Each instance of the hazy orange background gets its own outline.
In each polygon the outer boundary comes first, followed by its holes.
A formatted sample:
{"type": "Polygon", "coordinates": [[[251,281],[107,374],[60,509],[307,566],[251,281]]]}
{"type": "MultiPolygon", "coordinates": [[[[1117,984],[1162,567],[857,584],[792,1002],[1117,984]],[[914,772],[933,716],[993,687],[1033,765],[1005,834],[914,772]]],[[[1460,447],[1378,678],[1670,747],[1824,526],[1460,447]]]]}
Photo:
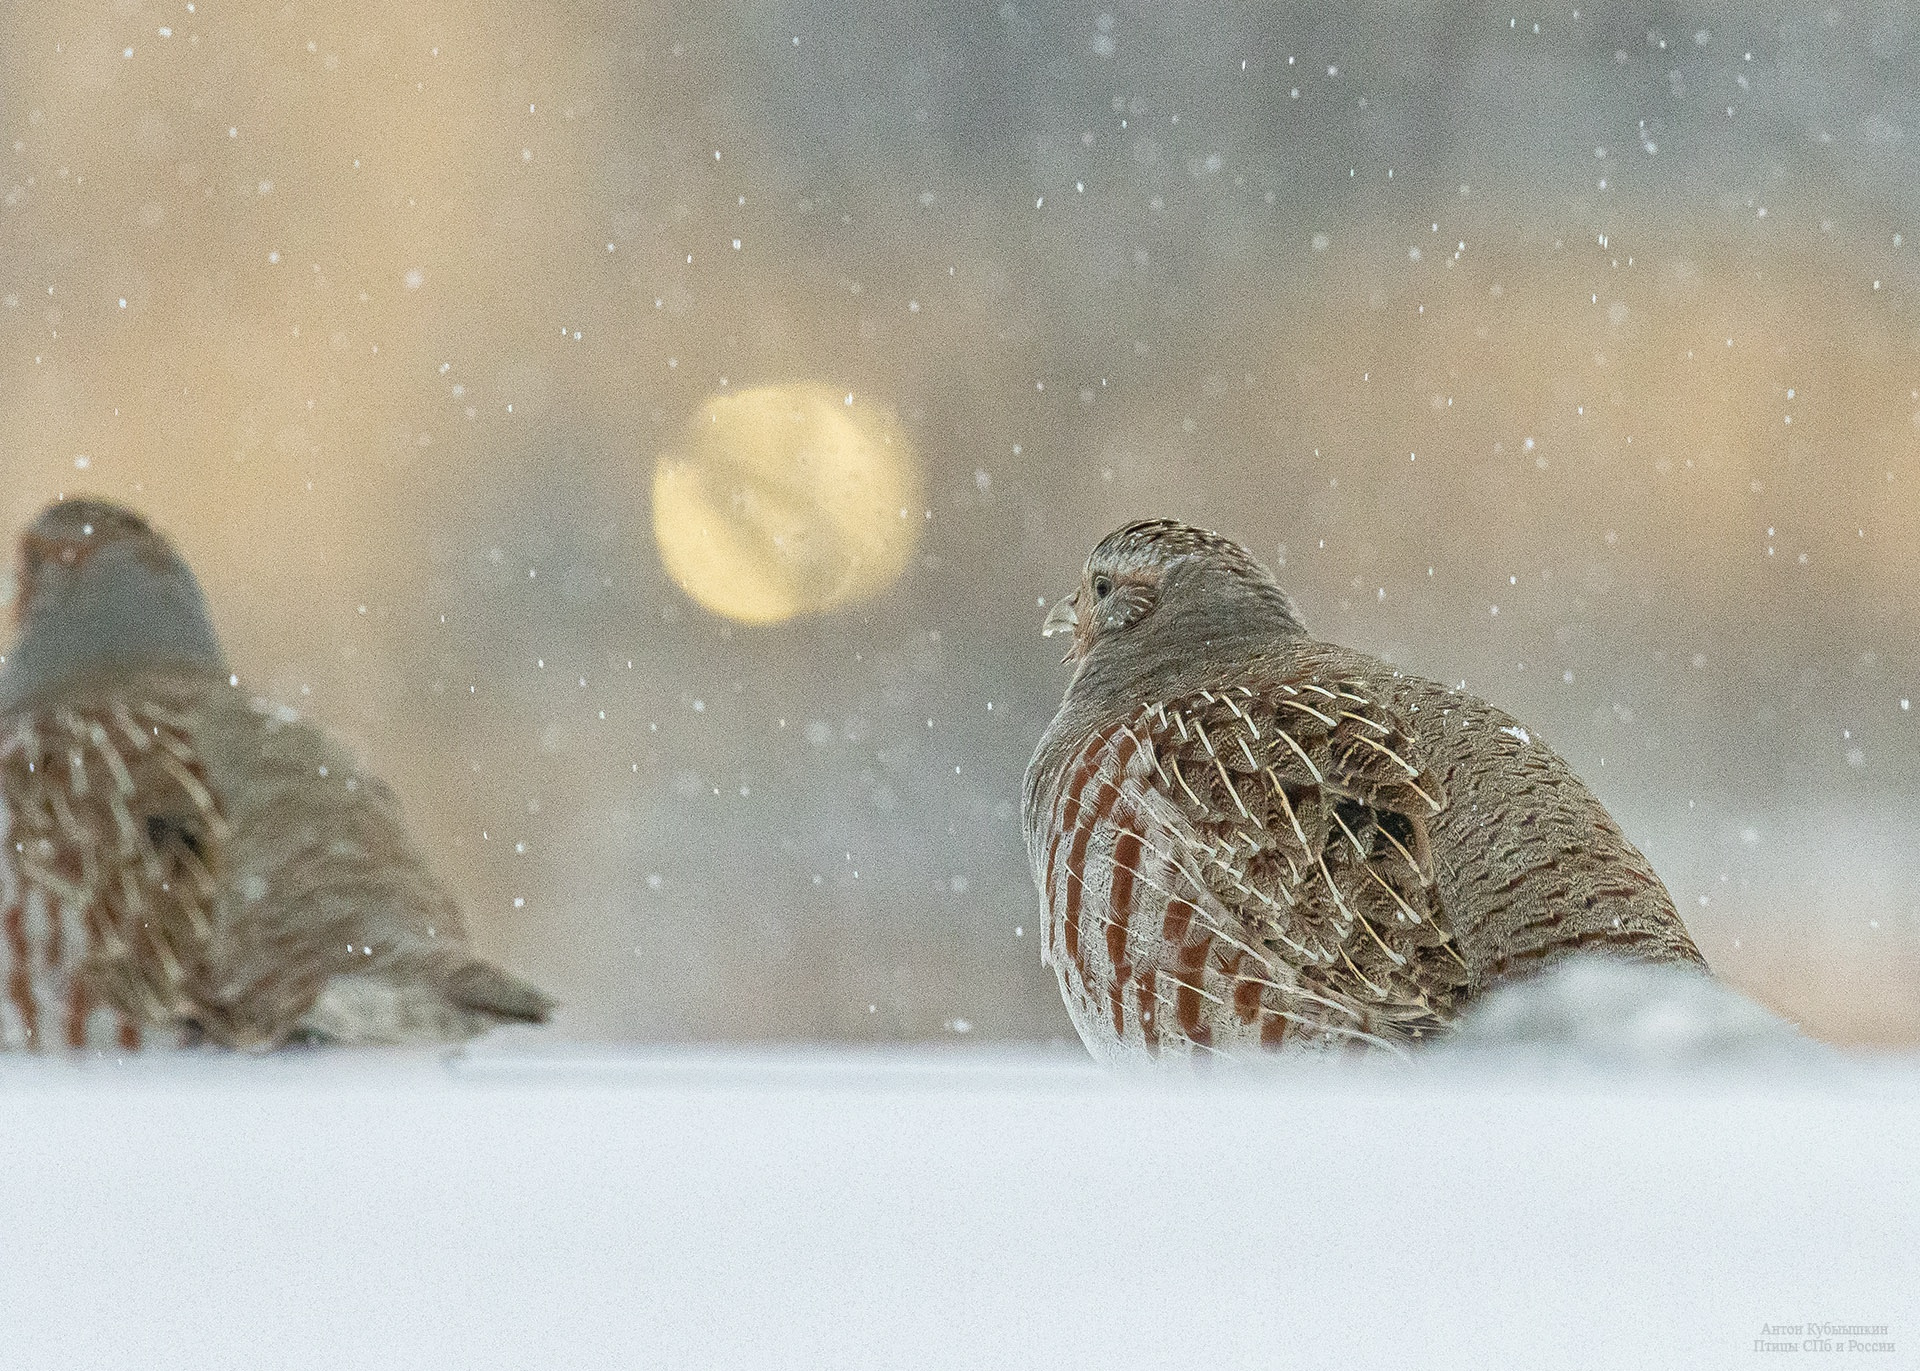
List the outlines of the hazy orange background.
{"type": "Polygon", "coordinates": [[[1541,727],[1616,809],[1668,880],[1716,967],[1831,1037],[1888,1044],[1920,1039],[1915,676],[1920,406],[1913,258],[1920,31],[1900,6],[1627,5],[1533,22],[1482,6],[1148,5],[645,6],[114,4],[13,5],[0,12],[0,487],[14,527],[61,490],[127,498],[172,531],[201,571],[246,681],[355,735],[398,786],[493,950],[564,996],[570,1032],[652,1038],[1062,1036],[1069,1031],[1039,957],[1014,813],[1019,773],[1062,684],[1035,623],[1096,537],[1127,517],[1163,511],[1226,529],[1278,562],[1317,630],[1475,689],[1541,727]],[[896,416],[922,467],[925,510],[915,562],[879,597],[771,628],[729,625],[693,605],[659,567],[649,506],[655,460],[714,395],[786,381],[854,390],[896,416]]]}

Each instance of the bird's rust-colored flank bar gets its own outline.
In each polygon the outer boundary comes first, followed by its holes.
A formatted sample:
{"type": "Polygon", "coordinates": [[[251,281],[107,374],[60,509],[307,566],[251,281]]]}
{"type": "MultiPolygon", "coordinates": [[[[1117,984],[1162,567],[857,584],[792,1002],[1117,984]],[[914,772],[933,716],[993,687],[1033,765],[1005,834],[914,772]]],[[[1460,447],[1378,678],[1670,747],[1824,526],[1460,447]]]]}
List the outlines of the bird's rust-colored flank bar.
{"type": "Polygon", "coordinates": [[[233,686],[195,577],[168,542],[136,514],[100,500],[72,499],[46,509],[20,541],[18,635],[0,679],[0,1047],[42,1049],[204,1043],[258,1050],[291,1041],[414,1043],[460,1040],[500,1022],[543,1020],[551,1004],[542,993],[472,956],[460,908],[412,845],[396,797],[333,737],[290,711],[248,699],[233,686]]]}
{"type": "Polygon", "coordinates": [[[1244,547],[1212,533],[1168,521],[1143,521],[1114,532],[1093,550],[1076,593],[1054,606],[1045,631],[1071,633],[1072,682],[1026,773],[1023,812],[1027,847],[1045,911],[1044,949],[1079,1033],[1095,1056],[1405,1042],[1445,1032],[1468,1001],[1493,984],[1580,949],[1696,966],[1702,962],[1658,876],[1566,764],[1523,726],[1485,702],[1308,636],[1291,599],[1244,547]]]}

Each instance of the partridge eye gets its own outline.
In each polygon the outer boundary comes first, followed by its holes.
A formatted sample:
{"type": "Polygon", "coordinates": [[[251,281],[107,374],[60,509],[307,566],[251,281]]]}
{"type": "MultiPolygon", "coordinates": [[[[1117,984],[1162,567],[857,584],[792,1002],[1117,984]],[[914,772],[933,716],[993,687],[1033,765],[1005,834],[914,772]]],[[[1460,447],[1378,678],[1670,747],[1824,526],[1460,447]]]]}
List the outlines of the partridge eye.
{"type": "Polygon", "coordinates": [[[1091,585],[1097,598],[1104,599],[1110,594],[1113,588],[1113,584],[1110,579],[1104,576],[1096,576],[1091,585]]]}

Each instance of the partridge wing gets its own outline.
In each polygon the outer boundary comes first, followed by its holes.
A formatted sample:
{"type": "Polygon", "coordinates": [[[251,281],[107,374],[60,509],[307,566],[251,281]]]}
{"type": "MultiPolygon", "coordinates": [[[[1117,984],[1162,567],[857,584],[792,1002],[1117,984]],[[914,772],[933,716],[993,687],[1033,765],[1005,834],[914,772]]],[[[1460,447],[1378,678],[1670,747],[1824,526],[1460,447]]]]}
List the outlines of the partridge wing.
{"type": "Polygon", "coordinates": [[[1049,916],[1045,945],[1081,1034],[1096,1051],[1152,1051],[1401,1040],[1436,1031],[1447,1021],[1464,977],[1433,891],[1425,820],[1444,800],[1391,714],[1356,691],[1292,680],[1283,686],[1206,691],[1150,704],[1089,735],[1069,760],[1045,823],[1041,875],[1049,916]]]}
{"type": "Polygon", "coordinates": [[[1393,708],[1363,681],[1319,678],[1304,670],[1155,703],[1136,722],[1151,744],[1158,791],[1183,822],[1193,867],[1259,945],[1290,963],[1300,986],[1359,1012],[1362,1031],[1391,1039],[1423,1036],[1445,1025],[1465,987],[1465,972],[1434,885],[1428,822],[1447,802],[1438,780],[1422,763],[1416,738],[1393,708]]]}
{"type": "Polygon", "coordinates": [[[191,1039],[206,1027],[200,992],[228,826],[182,720],[157,703],[114,700],[49,708],[18,717],[0,744],[0,788],[5,800],[7,972],[6,1017],[11,1033],[36,1046],[140,1046],[143,1041],[191,1039]]]}

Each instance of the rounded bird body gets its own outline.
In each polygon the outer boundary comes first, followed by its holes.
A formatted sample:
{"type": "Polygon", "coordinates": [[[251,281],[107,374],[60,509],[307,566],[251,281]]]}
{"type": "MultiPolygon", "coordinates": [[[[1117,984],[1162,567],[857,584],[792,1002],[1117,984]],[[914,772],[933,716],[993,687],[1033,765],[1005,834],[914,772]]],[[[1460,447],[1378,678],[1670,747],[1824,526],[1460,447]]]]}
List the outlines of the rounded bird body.
{"type": "Polygon", "coordinates": [[[297,1040],[404,1044],[459,1040],[501,1022],[543,1020],[551,1006],[542,994],[472,956],[460,908],[414,848],[396,797],[331,735],[288,710],[250,699],[231,684],[190,571],[162,538],[129,512],[93,500],[54,505],[21,541],[20,634],[0,681],[0,1044],[10,1047],[128,1047],[201,1042],[255,1050],[297,1040]]]}
{"type": "Polygon", "coordinates": [[[1212,533],[1158,520],[1117,531],[1093,552],[1078,591],[1049,615],[1048,630],[1073,632],[1074,679],[1027,772],[1023,809],[1028,851],[1047,917],[1042,956],[1055,968],[1071,1018],[1095,1056],[1405,1042],[1446,1032],[1468,1000],[1493,983],[1579,949],[1697,965],[1700,959],[1658,877],[1570,767],[1525,728],[1487,703],[1306,635],[1292,602],[1246,550],[1212,533]]]}

